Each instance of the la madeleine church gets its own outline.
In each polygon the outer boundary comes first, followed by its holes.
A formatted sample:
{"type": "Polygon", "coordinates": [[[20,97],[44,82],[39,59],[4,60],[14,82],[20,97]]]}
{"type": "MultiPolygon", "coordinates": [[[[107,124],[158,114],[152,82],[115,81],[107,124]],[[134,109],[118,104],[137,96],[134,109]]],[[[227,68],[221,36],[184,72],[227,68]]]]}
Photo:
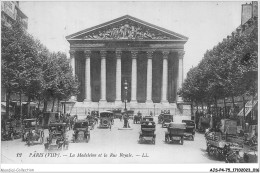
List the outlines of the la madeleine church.
{"type": "Polygon", "coordinates": [[[182,35],[154,25],[128,15],[121,17],[67,36],[66,38],[70,45],[70,56],[73,73],[78,79],[80,83],[80,92],[75,98],[75,107],[84,108],[91,110],[99,108],[104,109],[124,108],[125,104],[125,98],[127,101],[127,108],[136,110],[156,108],[165,109],[176,109],[178,104],[182,102],[182,98],[178,96],[177,91],[182,86],[183,80],[183,70],[184,44],[187,42],[188,38],[182,35]]]}

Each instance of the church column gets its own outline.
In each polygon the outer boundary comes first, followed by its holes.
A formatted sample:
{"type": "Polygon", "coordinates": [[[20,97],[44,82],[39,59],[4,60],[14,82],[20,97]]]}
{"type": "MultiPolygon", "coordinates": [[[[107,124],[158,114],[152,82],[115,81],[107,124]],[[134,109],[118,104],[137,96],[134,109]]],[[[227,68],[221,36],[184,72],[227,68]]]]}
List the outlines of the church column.
{"type": "Polygon", "coordinates": [[[90,58],[91,52],[90,50],[86,50],[85,52],[84,50],[85,59],[86,63],[85,61],[85,98],[84,102],[91,102],[91,85],[90,81],[91,83],[90,74],[90,58]]]}
{"type": "Polygon", "coordinates": [[[137,61],[136,57],[137,59],[137,53],[139,52],[135,51],[131,51],[132,57],[132,70],[131,85],[131,103],[137,103],[136,99],[137,91],[137,61]]]}
{"type": "Polygon", "coordinates": [[[168,59],[169,51],[163,51],[163,67],[162,82],[161,100],[161,103],[168,103],[167,95],[168,79],[168,59]]]}
{"type": "Polygon", "coordinates": [[[69,51],[70,55],[70,60],[71,60],[70,64],[72,68],[72,73],[75,78],[75,50],[71,50],[69,51]]]}
{"type": "MultiPolygon", "coordinates": [[[[183,59],[185,52],[183,51],[178,51],[179,66],[178,69],[178,82],[177,91],[176,91],[177,93],[179,89],[182,88],[183,80],[183,59]]],[[[176,92],[177,100],[177,102],[183,102],[182,97],[180,97],[176,92]]]]}
{"type": "Polygon", "coordinates": [[[116,50],[116,98],[115,103],[118,104],[122,103],[121,98],[121,57],[122,51],[118,50],[116,50]]]}
{"type": "Polygon", "coordinates": [[[146,103],[153,103],[152,98],[152,59],[153,51],[149,51],[151,50],[147,51],[147,90],[146,99],[146,103]]]}
{"type": "Polygon", "coordinates": [[[106,102],[106,51],[102,51],[104,50],[100,51],[101,57],[101,97],[100,102],[106,102]]]}

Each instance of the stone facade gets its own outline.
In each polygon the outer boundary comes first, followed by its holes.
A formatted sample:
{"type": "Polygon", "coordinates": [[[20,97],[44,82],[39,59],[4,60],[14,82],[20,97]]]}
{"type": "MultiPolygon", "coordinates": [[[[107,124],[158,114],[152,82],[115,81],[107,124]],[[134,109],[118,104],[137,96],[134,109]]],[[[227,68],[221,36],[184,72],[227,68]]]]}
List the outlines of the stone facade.
{"type": "Polygon", "coordinates": [[[140,103],[146,103],[145,105],[153,104],[155,103],[165,105],[183,101],[177,94],[177,90],[181,87],[183,80],[183,68],[184,46],[188,39],[187,37],[145,22],[127,15],[116,19],[94,27],[73,34],[66,37],[70,45],[70,49],[71,65],[73,70],[73,74],[78,77],[80,84],[80,93],[77,97],[77,101],[89,104],[98,103],[102,105],[112,105],[110,104],[120,105],[126,99],[134,107],[140,103]],[[128,84],[127,96],[124,87],[125,80],[128,84]]]}

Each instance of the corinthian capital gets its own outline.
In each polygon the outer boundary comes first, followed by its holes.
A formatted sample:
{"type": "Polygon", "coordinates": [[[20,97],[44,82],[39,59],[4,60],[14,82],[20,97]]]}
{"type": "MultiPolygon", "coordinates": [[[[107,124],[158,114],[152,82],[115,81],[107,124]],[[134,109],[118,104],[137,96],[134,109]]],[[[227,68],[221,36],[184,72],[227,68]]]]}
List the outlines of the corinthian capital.
{"type": "Polygon", "coordinates": [[[85,50],[84,52],[85,58],[90,58],[91,52],[90,50],[85,50]]]}
{"type": "Polygon", "coordinates": [[[102,58],[106,58],[107,51],[106,50],[102,50],[100,51],[101,57],[102,58]]]}
{"type": "Polygon", "coordinates": [[[164,59],[168,59],[169,51],[167,50],[165,50],[162,52],[163,56],[164,59]]]}
{"type": "Polygon", "coordinates": [[[132,52],[131,50],[132,59],[136,59],[137,57],[138,51],[134,50],[132,52]]]}
{"type": "Polygon", "coordinates": [[[148,50],[147,53],[147,57],[148,59],[152,59],[153,54],[154,50],[148,50]]]}
{"type": "Polygon", "coordinates": [[[181,50],[183,51],[178,51],[178,55],[179,59],[183,59],[185,52],[186,51],[181,50]]]}
{"type": "Polygon", "coordinates": [[[116,50],[116,58],[119,59],[121,58],[122,51],[120,50],[116,50]]]}
{"type": "Polygon", "coordinates": [[[70,57],[73,57],[74,56],[76,51],[75,50],[71,50],[69,51],[70,57]]]}

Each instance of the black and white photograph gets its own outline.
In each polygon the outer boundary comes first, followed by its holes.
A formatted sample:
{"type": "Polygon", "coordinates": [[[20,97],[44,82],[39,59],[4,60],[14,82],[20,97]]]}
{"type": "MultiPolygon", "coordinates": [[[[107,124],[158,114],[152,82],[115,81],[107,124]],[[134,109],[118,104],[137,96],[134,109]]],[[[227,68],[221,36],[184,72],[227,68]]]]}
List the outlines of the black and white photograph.
{"type": "Polygon", "coordinates": [[[56,172],[113,171],[180,172],[259,172],[258,145],[258,1],[74,1],[1,1],[1,172],[56,172]]]}

